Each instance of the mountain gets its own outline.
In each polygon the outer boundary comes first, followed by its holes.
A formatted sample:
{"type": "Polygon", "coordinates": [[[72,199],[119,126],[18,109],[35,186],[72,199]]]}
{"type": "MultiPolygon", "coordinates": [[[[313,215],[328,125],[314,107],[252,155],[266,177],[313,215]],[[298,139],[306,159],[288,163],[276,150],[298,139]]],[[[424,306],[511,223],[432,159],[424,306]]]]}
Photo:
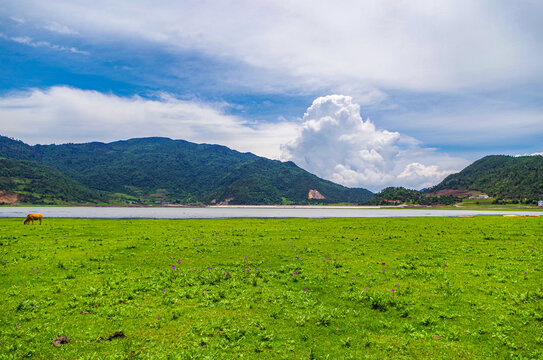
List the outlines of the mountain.
{"type": "Polygon", "coordinates": [[[422,192],[415,190],[406,189],[402,187],[389,187],[376,194],[370,199],[362,203],[364,205],[393,205],[406,204],[429,205],[450,205],[461,201],[460,198],[453,196],[427,196],[422,192]]]}
{"type": "Polygon", "coordinates": [[[293,163],[271,160],[248,153],[241,153],[220,145],[197,144],[181,140],[173,140],[166,138],[143,138],[107,143],[96,142],[83,144],[39,145],[30,146],[19,141],[0,136],[0,156],[20,160],[34,161],[57,170],[92,190],[124,194],[146,201],[184,203],[210,203],[227,201],[231,204],[266,204],[327,202],[331,203],[344,202],[356,203],[369,199],[373,194],[365,189],[351,189],[320,178],[300,168],[293,163]],[[308,200],[309,190],[316,190],[324,199],[308,200]]]}
{"type": "Polygon", "coordinates": [[[493,155],[495,156],[487,156],[473,163],[458,173],[450,175],[439,184],[434,187],[427,190],[428,193],[436,193],[447,189],[468,190],[473,190],[480,191],[487,194],[492,197],[500,199],[528,199],[534,201],[540,199],[543,194],[543,156],[526,156],[520,157],[502,156],[493,155]]]}
{"type": "Polygon", "coordinates": [[[100,203],[106,201],[107,197],[104,193],[94,190],[89,189],[58,171],[49,167],[34,162],[0,158],[0,203],[14,203],[21,202],[25,203],[42,204],[81,203],[100,203]]]}

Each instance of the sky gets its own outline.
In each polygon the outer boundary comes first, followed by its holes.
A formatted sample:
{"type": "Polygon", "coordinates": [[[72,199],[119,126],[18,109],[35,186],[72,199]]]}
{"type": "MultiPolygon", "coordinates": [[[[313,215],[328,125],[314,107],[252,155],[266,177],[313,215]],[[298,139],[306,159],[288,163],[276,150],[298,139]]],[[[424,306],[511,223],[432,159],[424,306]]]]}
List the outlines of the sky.
{"type": "Polygon", "coordinates": [[[73,143],[96,141],[108,142],[138,137],[161,136],[201,143],[220,144],[244,152],[295,163],[310,172],[343,185],[378,191],[390,185],[417,189],[429,187],[480,158],[489,154],[526,155],[543,153],[543,2],[536,0],[446,0],[264,1],[247,0],[227,1],[50,0],[45,1],[7,0],[0,2],[0,134],[32,144],[73,143]]]}

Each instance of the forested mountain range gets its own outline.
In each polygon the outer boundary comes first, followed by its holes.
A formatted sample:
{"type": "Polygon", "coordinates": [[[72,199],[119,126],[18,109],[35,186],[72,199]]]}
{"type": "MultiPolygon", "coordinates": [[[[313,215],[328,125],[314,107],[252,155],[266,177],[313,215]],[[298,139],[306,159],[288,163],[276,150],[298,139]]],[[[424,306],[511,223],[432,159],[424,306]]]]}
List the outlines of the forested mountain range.
{"type": "MultiPolygon", "coordinates": [[[[110,202],[114,197],[129,199],[135,202],[167,202],[184,204],[228,202],[232,204],[290,204],[351,202],[356,203],[369,199],[373,194],[368,190],[360,188],[348,188],[320,178],[300,168],[293,163],[267,159],[250,153],[241,153],[220,145],[197,144],[181,140],[173,140],[166,138],[143,138],[107,143],[94,143],[31,146],[19,141],[0,136],[0,157],[21,161],[21,169],[31,167],[38,173],[46,171],[46,166],[51,172],[48,178],[69,179],[80,186],[78,194],[89,194],[85,199],[75,194],[75,185],[71,187],[74,192],[72,197],[62,197],[67,202],[110,202]]],[[[13,173],[5,178],[23,177],[13,173]]],[[[17,191],[12,186],[10,191],[17,191]]]]}
{"type": "Polygon", "coordinates": [[[426,190],[426,193],[435,193],[447,189],[474,190],[482,192],[494,198],[501,199],[526,199],[534,201],[542,199],[543,193],[543,156],[529,156],[515,157],[499,155],[488,156],[476,161],[458,173],[449,175],[439,184],[431,188],[426,190]]]}

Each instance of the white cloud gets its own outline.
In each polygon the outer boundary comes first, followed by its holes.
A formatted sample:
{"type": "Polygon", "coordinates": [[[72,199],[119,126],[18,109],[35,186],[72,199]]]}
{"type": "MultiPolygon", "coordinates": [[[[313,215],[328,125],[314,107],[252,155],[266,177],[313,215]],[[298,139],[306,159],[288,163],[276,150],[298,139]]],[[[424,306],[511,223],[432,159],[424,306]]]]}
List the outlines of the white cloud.
{"type": "Polygon", "coordinates": [[[13,37],[9,37],[4,34],[0,34],[0,38],[1,37],[5,39],[25,45],[33,47],[46,47],[54,50],[68,52],[72,53],[85,55],[89,55],[89,52],[80,50],[74,47],[67,47],[51,43],[47,41],[36,41],[30,37],[26,36],[13,37]]]}
{"type": "Polygon", "coordinates": [[[18,24],[24,24],[25,22],[26,21],[22,18],[17,17],[13,16],[8,17],[13,21],[17,23],[18,24]]]}
{"type": "Polygon", "coordinates": [[[301,167],[324,178],[349,186],[363,186],[375,191],[388,186],[404,186],[412,188],[421,188],[435,185],[447,175],[463,168],[469,162],[463,159],[452,158],[442,154],[438,154],[435,150],[421,147],[417,140],[400,134],[400,133],[377,129],[369,119],[364,121],[360,114],[360,106],[352,101],[352,97],[340,95],[331,95],[317,98],[304,114],[302,130],[297,138],[283,147],[283,159],[293,161],[301,167]]]}
{"type": "Polygon", "coordinates": [[[27,18],[51,21],[76,30],[83,36],[101,42],[135,39],[160,44],[171,50],[198,50],[213,56],[225,57],[292,77],[290,85],[299,84],[308,87],[334,88],[338,91],[348,91],[348,87],[393,88],[424,90],[445,90],[491,86],[509,81],[515,82],[543,78],[540,19],[543,3],[529,2],[450,0],[370,1],[348,0],[340,2],[305,0],[296,1],[276,0],[254,1],[250,0],[210,2],[193,0],[185,1],[137,2],[126,0],[111,1],[107,0],[80,1],[64,0],[27,0],[8,3],[5,7],[8,14],[20,14],[27,18]]]}
{"type": "Polygon", "coordinates": [[[43,28],[52,32],[53,32],[64,35],[76,35],[79,33],[65,25],[53,21],[43,26],[43,28]]]}
{"type": "Polygon", "coordinates": [[[285,122],[252,125],[235,116],[225,115],[221,110],[221,106],[190,101],[179,100],[167,94],[161,94],[157,100],[145,99],[137,96],[129,97],[121,97],[109,94],[66,87],[53,87],[46,90],[33,90],[8,94],[0,98],[0,123],[1,135],[17,138],[32,144],[102,141],[110,141],[138,137],[161,136],[197,142],[216,143],[244,152],[249,151],[262,156],[278,158],[280,154],[280,144],[296,137],[297,124],[285,122]]]}

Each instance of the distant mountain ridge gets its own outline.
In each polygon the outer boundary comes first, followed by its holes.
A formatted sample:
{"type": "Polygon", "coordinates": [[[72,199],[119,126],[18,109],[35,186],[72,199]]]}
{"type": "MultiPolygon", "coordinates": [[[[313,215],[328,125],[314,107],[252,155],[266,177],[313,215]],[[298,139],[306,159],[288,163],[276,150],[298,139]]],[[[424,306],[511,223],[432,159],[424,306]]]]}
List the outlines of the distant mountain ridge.
{"type": "Polygon", "coordinates": [[[156,202],[191,203],[218,203],[226,201],[232,204],[302,204],[315,202],[324,203],[350,202],[356,203],[369,199],[373,194],[368,190],[360,188],[348,188],[320,178],[300,168],[293,163],[267,159],[250,153],[242,153],[219,145],[197,144],[182,140],[173,140],[166,138],[142,138],[106,143],[93,142],[81,144],[39,145],[32,146],[0,135],[0,156],[20,161],[31,161],[56,170],[92,191],[123,194],[133,198],[156,202]],[[318,191],[326,199],[311,200],[307,197],[312,189],[318,191]]]}
{"type": "Polygon", "coordinates": [[[516,157],[500,155],[491,155],[476,161],[458,173],[449,175],[439,184],[425,191],[428,193],[436,193],[439,191],[447,189],[468,190],[480,191],[487,194],[492,197],[500,199],[526,199],[534,201],[542,199],[543,193],[543,156],[526,156],[516,157]]]}

